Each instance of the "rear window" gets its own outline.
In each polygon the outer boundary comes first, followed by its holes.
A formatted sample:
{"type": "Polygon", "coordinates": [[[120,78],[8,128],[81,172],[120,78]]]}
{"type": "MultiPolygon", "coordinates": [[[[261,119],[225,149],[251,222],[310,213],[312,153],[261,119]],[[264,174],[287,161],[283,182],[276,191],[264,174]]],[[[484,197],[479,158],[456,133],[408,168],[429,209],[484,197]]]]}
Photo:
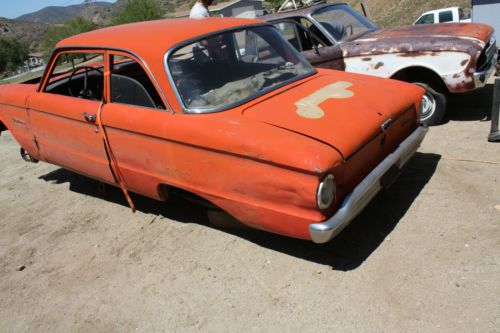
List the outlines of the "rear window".
{"type": "Polygon", "coordinates": [[[451,10],[449,11],[444,11],[439,13],[439,21],[440,23],[451,22],[453,21],[453,14],[451,10]]]}
{"type": "Polygon", "coordinates": [[[275,28],[268,26],[262,26],[225,32],[212,35],[181,47],[174,51],[168,58],[168,67],[170,71],[172,80],[186,112],[195,113],[201,113],[221,111],[245,102],[265,93],[315,72],[314,68],[283,38],[275,28]]]}

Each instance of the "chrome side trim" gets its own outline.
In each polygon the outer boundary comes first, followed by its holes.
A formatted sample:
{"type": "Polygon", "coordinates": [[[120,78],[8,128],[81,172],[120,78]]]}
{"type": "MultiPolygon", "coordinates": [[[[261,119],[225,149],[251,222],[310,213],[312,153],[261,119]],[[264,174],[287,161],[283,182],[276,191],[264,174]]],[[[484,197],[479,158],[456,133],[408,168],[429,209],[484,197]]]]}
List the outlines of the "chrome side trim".
{"type": "Polygon", "coordinates": [[[498,58],[498,52],[496,49],[496,45],[495,47],[495,52],[487,67],[483,71],[477,72],[476,71],[473,75],[475,88],[480,88],[485,86],[486,85],[489,78],[493,73],[496,67],[497,62],[498,58]]]}
{"type": "Polygon", "coordinates": [[[382,188],[381,179],[391,167],[395,166],[401,169],[418,149],[428,130],[428,128],[420,126],[409,137],[404,140],[394,152],[390,154],[361,181],[352,192],[347,195],[342,203],[341,208],[329,219],[323,222],[309,225],[309,230],[312,241],[316,243],[326,243],[334,237],[350,223],[366,206],[382,188]]]}

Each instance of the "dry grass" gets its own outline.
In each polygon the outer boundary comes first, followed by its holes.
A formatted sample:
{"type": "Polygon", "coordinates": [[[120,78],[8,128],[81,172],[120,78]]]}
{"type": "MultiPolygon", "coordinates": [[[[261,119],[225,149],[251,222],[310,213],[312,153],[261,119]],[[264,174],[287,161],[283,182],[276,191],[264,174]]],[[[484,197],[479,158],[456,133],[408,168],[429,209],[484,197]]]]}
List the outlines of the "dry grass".
{"type": "MultiPolygon", "coordinates": [[[[377,24],[383,27],[387,27],[412,24],[421,14],[427,11],[442,8],[457,6],[464,8],[467,10],[470,9],[471,0],[400,0],[396,1],[378,0],[364,0],[369,9],[373,21],[377,24]]],[[[357,10],[361,11],[360,0],[343,0],[352,6],[357,10]]]]}

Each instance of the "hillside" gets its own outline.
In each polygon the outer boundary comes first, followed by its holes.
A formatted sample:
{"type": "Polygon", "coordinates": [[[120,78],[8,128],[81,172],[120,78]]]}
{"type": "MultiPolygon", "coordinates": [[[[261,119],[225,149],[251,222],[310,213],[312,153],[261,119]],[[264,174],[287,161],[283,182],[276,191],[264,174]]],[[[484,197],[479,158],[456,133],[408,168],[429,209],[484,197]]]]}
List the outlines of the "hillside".
{"type": "Polygon", "coordinates": [[[12,20],[0,17],[0,37],[7,38],[15,38],[27,43],[30,44],[31,49],[37,49],[42,36],[48,28],[49,24],[43,23],[25,22],[16,20],[12,20]]]}
{"type": "Polygon", "coordinates": [[[53,23],[61,23],[79,15],[92,19],[97,13],[101,14],[110,13],[112,5],[111,3],[103,2],[97,2],[89,6],[84,4],[80,4],[67,6],[49,6],[37,11],[20,16],[15,19],[19,21],[53,23]]]}
{"type": "MultiPolygon", "coordinates": [[[[15,20],[0,18],[0,37],[13,37],[29,42],[33,49],[37,48],[40,39],[49,26],[46,22],[53,24],[58,22],[62,22],[78,15],[84,16],[100,26],[109,24],[113,16],[124,8],[128,0],[118,0],[114,3],[98,2],[89,9],[84,4],[61,7],[50,6],[36,12],[23,15],[15,20]]],[[[376,0],[365,0],[374,22],[383,27],[410,24],[424,12],[433,9],[455,6],[459,6],[470,9],[470,0],[402,0],[398,1],[376,0]]],[[[159,0],[168,13],[188,10],[192,0],[159,0]]],[[[360,0],[343,0],[361,12],[360,0]]]]}
{"type": "MultiPolygon", "coordinates": [[[[470,10],[471,0],[400,0],[396,1],[378,0],[365,0],[365,3],[368,7],[373,20],[377,24],[383,27],[412,24],[421,14],[427,11],[435,9],[457,6],[470,10]]],[[[360,0],[346,0],[342,2],[348,3],[356,9],[361,11],[360,0]]]]}

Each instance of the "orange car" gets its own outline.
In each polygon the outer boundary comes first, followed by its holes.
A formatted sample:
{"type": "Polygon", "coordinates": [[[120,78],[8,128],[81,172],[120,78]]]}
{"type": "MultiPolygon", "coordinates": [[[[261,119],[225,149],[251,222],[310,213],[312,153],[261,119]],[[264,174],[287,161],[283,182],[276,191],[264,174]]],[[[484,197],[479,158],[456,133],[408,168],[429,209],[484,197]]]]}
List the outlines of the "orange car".
{"type": "Polygon", "coordinates": [[[122,188],[127,198],[129,191],[165,201],[169,190],[178,189],[196,195],[221,208],[246,225],[272,232],[322,243],[331,239],[359,213],[381,188],[392,183],[401,168],[417,150],[427,131],[418,122],[423,89],[407,83],[354,74],[314,68],[269,24],[256,20],[211,18],[203,20],[178,19],[138,23],[102,29],[68,38],[58,43],[39,82],[0,86],[0,130],[9,130],[21,146],[22,156],[31,161],[41,160],[122,188]]]}

